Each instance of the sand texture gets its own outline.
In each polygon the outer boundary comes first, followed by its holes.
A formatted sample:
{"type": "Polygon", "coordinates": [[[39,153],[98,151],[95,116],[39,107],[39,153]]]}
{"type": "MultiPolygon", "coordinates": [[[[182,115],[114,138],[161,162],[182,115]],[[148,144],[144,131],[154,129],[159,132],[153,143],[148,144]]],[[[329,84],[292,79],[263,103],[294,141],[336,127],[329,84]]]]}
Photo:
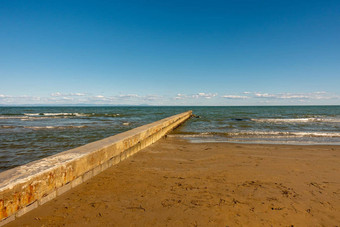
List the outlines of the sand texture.
{"type": "Polygon", "coordinates": [[[309,146],[263,145],[219,143],[208,143],[194,144],[174,138],[168,137],[141,151],[132,157],[110,168],[81,185],[12,222],[7,226],[174,226],[336,226],[340,225],[340,146],[309,146]]]}

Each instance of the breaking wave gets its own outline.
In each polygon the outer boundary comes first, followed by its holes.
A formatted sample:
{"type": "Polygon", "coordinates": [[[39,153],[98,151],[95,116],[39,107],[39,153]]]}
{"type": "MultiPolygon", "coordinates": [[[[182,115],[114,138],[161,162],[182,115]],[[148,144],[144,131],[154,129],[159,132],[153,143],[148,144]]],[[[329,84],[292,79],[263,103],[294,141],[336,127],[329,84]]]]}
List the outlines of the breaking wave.
{"type": "Polygon", "coordinates": [[[202,133],[190,132],[186,132],[182,134],[181,133],[177,134],[173,134],[170,136],[177,137],[206,137],[217,136],[235,138],[243,138],[247,137],[252,138],[262,138],[295,137],[339,137],[340,139],[340,132],[290,132],[270,131],[243,131],[239,132],[208,132],[202,133]]]}
{"type": "Polygon", "coordinates": [[[262,119],[251,119],[251,120],[256,122],[273,123],[300,123],[317,122],[323,122],[336,123],[340,123],[340,118],[286,118],[288,119],[282,118],[266,118],[262,119]]]}
{"type": "Polygon", "coordinates": [[[87,116],[86,114],[80,113],[24,113],[25,116],[87,116]]]}
{"type": "Polygon", "coordinates": [[[86,128],[89,126],[83,125],[78,126],[72,125],[68,125],[70,126],[24,126],[23,128],[36,130],[49,129],[65,129],[82,128],[86,128]]]}
{"type": "Polygon", "coordinates": [[[105,113],[107,114],[102,113],[98,114],[99,113],[24,113],[25,116],[34,117],[71,117],[117,117],[121,116],[121,114],[115,113],[105,113]]]}

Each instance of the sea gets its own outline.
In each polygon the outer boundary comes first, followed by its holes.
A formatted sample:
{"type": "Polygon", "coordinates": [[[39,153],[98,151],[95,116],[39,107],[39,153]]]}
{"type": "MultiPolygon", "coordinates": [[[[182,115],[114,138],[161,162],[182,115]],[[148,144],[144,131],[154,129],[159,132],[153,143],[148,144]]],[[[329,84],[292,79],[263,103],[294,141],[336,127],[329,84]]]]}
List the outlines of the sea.
{"type": "Polygon", "coordinates": [[[340,106],[275,106],[205,107],[201,106],[161,107],[148,106],[144,107],[127,106],[73,107],[0,107],[0,172],[5,170],[36,160],[101,139],[189,110],[193,111],[194,117],[175,130],[170,136],[186,139],[194,143],[209,142],[250,143],[279,144],[310,145],[340,145],[340,106]]]}

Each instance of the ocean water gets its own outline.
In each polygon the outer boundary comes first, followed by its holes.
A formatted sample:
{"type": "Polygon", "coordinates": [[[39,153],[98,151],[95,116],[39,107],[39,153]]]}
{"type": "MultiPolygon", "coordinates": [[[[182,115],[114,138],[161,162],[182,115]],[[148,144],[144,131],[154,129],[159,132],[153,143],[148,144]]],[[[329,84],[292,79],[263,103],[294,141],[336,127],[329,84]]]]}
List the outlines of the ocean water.
{"type": "Polygon", "coordinates": [[[191,109],[197,117],[191,119],[177,129],[171,136],[184,138],[194,142],[212,142],[263,143],[298,144],[333,144],[340,145],[340,106],[299,106],[265,107],[256,107],[0,107],[0,172],[8,169],[91,142],[129,130],[136,127],[162,119],[191,109]]]}
{"type": "Polygon", "coordinates": [[[249,143],[282,144],[289,144],[308,145],[319,144],[340,145],[340,106],[259,106],[253,107],[208,107],[198,108],[193,112],[201,117],[192,119],[178,132],[180,137],[186,137],[195,142],[213,142],[217,141],[224,142],[249,143]]]}

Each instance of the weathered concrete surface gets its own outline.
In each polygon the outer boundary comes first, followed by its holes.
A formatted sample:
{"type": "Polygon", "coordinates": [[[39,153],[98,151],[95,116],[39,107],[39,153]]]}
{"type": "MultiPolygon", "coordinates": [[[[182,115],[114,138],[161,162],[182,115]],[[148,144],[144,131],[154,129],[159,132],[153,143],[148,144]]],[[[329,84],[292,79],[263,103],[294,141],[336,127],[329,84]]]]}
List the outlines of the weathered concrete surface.
{"type": "Polygon", "coordinates": [[[111,166],[116,164],[156,141],[162,137],[168,132],[175,128],[186,120],[191,116],[192,112],[188,111],[147,125],[142,126],[120,134],[113,136],[79,147],[33,162],[15,168],[4,172],[0,173],[0,226],[15,219],[15,216],[20,216],[29,211],[89,179],[111,166]]]}

